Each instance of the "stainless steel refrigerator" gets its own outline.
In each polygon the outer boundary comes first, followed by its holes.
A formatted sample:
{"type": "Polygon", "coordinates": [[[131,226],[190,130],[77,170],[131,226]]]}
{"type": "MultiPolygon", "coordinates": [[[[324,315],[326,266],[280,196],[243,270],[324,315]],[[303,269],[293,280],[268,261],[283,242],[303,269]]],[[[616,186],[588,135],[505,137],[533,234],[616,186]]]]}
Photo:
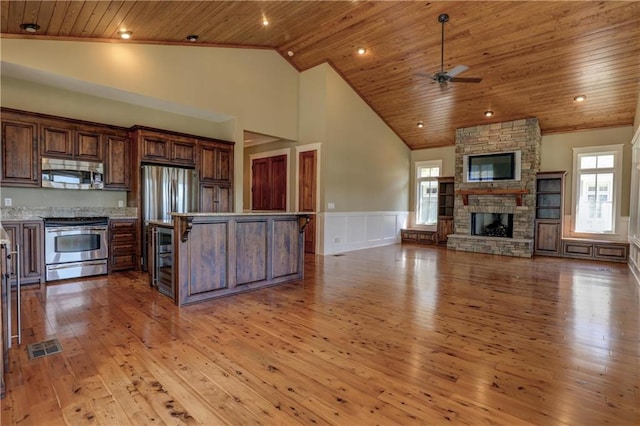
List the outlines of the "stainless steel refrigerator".
{"type": "Polygon", "coordinates": [[[170,221],[171,217],[169,213],[173,212],[182,213],[198,211],[198,182],[196,170],[171,167],[144,165],[142,169],[142,185],[143,245],[143,269],[147,271],[148,261],[148,246],[149,240],[147,221],[154,220],[170,221]]]}

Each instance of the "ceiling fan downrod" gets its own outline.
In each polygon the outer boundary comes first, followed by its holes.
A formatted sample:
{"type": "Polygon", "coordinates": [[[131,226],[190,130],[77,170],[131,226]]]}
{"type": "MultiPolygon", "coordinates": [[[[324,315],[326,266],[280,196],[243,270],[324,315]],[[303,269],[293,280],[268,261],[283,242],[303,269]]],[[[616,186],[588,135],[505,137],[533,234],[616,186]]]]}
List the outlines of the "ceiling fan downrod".
{"type": "Polygon", "coordinates": [[[438,22],[442,23],[441,34],[441,69],[440,74],[444,74],[444,25],[449,19],[449,15],[445,13],[438,15],[438,22]]]}

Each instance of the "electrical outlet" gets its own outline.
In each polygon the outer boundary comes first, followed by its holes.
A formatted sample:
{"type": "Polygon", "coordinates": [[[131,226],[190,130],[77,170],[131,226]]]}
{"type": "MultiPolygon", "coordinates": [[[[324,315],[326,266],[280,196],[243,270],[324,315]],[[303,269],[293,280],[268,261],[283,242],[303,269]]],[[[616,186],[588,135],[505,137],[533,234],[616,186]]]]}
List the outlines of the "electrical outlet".
{"type": "Polygon", "coordinates": [[[118,207],[124,207],[124,201],[122,200],[118,200],[118,207]]]}
{"type": "Polygon", "coordinates": [[[340,243],[341,240],[340,237],[334,237],[334,243],[340,243]]]}
{"type": "Polygon", "coordinates": [[[335,209],[335,203],[329,202],[328,205],[328,209],[335,209]]]}
{"type": "Polygon", "coordinates": [[[7,207],[11,207],[12,205],[12,198],[8,197],[4,198],[4,206],[7,207]]]}

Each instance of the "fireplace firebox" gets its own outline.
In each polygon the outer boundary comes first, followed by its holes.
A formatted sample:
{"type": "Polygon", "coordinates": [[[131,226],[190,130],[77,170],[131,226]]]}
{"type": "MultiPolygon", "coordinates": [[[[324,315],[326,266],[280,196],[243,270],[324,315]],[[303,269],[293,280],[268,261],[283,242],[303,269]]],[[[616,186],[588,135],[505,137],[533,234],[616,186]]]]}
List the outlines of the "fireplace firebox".
{"type": "Polygon", "coordinates": [[[505,213],[471,213],[471,234],[473,235],[493,237],[508,238],[513,238],[513,214],[505,213]]]}

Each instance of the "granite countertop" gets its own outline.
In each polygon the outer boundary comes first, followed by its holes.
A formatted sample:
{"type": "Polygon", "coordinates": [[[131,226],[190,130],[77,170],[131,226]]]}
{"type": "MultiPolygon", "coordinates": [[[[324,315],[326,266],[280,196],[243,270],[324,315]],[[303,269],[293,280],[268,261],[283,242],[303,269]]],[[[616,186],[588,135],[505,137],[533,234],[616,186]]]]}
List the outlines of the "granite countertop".
{"type": "Polygon", "coordinates": [[[108,217],[114,219],[134,219],[138,217],[138,209],[134,207],[124,207],[120,208],[116,207],[4,207],[0,209],[0,221],[42,220],[47,217],[108,217]]]}
{"type": "Polygon", "coordinates": [[[225,213],[203,212],[179,213],[170,213],[172,217],[214,217],[237,216],[286,216],[297,215],[306,216],[311,215],[316,213],[306,212],[289,212],[267,211],[252,211],[250,212],[229,212],[225,213]]]}
{"type": "Polygon", "coordinates": [[[173,221],[169,220],[149,220],[145,222],[146,224],[159,226],[166,227],[170,227],[172,228],[174,226],[173,221]]]}

